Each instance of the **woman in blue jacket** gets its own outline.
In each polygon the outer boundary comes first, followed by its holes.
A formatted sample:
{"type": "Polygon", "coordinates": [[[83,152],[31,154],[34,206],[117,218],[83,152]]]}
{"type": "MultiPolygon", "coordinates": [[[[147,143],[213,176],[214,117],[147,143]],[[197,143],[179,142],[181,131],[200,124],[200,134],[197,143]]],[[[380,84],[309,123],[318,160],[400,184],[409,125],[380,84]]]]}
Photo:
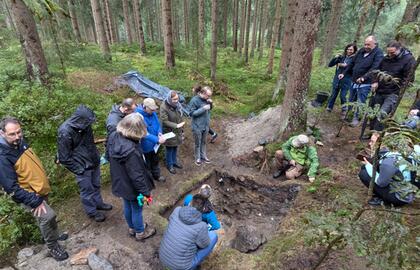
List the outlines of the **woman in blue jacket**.
{"type": "Polygon", "coordinates": [[[339,74],[343,73],[344,69],[353,61],[353,57],[357,50],[357,46],[354,44],[348,44],[345,48],[342,55],[338,55],[332,59],[328,65],[328,67],[336,66],[336,70],[332,85],[332,90],[331,95],[328,102],[327,111],[332,112],[334,104],[339,93],[340,93],[340,99],[342,107],[342,111],[341,116],[342,120],[345,117],[347,109],[344,105],[347,101],[347,93],[351,86],[351,74],[346,75],[343,79],[339,80],[338,77],[339,74]]]}
{"type": "Polygon", "coordinates": [[[142,115],[146,124],[147,130],[147,135],[141,139],[141,143],[140,146],[145,158],[147,166],[150,170],[154,180],[163,182],[166,179],[160,175],[159,158],[157,153],[155,150],[156,145],[165,143],[165,139],[161,136],[162,134],[162,130],[156,111],[158,107],[155,102],[152,98],[145,98],[141,107],[140,105],[136,110],[136,112],[142,115]]]}

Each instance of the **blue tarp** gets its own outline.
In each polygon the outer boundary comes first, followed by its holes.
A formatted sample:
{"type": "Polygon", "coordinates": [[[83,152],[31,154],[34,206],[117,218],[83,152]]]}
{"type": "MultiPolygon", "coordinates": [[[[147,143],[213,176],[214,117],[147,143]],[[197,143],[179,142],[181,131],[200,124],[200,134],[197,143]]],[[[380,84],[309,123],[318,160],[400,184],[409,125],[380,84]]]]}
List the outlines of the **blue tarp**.
{"type": "MultiPolygon", "coordinates": [[[[143,76],[143,75],[136,71],[130,71],[120,76],[130,88],[134,91],[141,96],[146,97],[154,98],[163,101],[168,96],[170,89],[168,87],[160,85],[143,76]]],[[[189,113],[186,111],[186,102],[185,98],[181,93],[177,91],[179,98],[180,103],[183,105],[183,110],[186,115],[189,113]]]]}

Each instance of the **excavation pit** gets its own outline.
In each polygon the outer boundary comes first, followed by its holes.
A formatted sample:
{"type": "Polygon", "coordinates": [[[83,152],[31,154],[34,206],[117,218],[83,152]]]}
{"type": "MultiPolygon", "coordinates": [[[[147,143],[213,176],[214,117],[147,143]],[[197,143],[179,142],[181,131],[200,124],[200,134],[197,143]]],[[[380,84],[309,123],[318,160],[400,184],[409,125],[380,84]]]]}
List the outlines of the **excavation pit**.
{"type": "Polygon", "coordinates": [[[297,195],[300,190],[300,186],[296,184],[277,186],[262,185],[245,176],[234,177],[226,173],[214,172],[212,174],[201,181],[188,192],[181,195],[179,200],[172,206],[167,208],[162,214],[164,217],[168,218],[176,206],[182,205],[184,199],[187,194],[197,194],[200,186],[203,184],[209,184],[212,188],[212,195],[210,199],[213,205],[223,230],[217,232],[222,233],[221,238],[222,246],[235,248],[241,252],[246,253],[256,251],[274,235],[282,221],[292,206],[297,195]]]}

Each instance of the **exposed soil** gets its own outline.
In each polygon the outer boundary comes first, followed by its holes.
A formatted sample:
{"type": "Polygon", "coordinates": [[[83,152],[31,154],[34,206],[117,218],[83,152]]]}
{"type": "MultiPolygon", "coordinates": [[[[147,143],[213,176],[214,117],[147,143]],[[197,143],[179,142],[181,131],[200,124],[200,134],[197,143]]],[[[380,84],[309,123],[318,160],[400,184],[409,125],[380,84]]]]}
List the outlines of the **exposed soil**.
{"type": "MultiPolygon", "coordinates": [[[[180,160],[184,166],[184,170],[178,170],[176,175],[170,175],[162,164],[162,174],[167,177],[166,183],[158,183],[154,195],[154,203],[144,209],[144,218],[148,224],[157,228],[157,233],[154,237],[143,242],[137,242],[127,234],[127,229],[122,210],[122,202],[111,194],[109,184],[102,188],[105,201],[113,203],[114,208],[110,213],[106,213],[108,217],[104,223],[98,224],[84,216],[78,197],[68,200],[65,205],[60,205],[55,207],[61,221],[59,227],[68,229],[72,237],[63,243],[71,255],[86,246],[95,246],[99,248],[99,256],[108,259],[116,269],[162,269],[157,256],[160,241],[167,224],[166,217],[170,214],[170,210],[189,192],[193,192],[204,182],[209,182],[215,191],[212,200],[224,228],[220,232],[220,240],[211,257],[202,265],[202,269],[309,269],[317,260],[322,250],[314,250],[306,246],[302,239],[298,239],[297,246],[289,247],[282,256],[284,260],[268,264],[257,259],[261,252],[270,252],[261,247],[257,253],[243,253],[231,248],[238,227],[241,223],[254,225],[269,239],[279,234],[288,234],[297,231],[296,221],[309,211],[315,210],[330,199],[330,190],[321,186],[319,192],[312,194],[305,191],[309,184],[305,179],[282,181],[272,179],[270,174],[252,166],[233,165],[232,157],[251,151],[256,146],[259,139],[271,137],[277,126],[271,115],[279,112],[280,107],[270,109],[253,119],[247,121],[235,119],[213,120],[212,126],[220,135],[215,144],[208,144],[208,156],[213,162],[199,167],[194,164],[192,134],[187,124],[185,142],[180,149],[180,160]],[[223,177],[223,186],[218,182],[223,177]],[[298,192],[300,186],[302,191],[298,192]]],[[[318,147],[321,167],[328,167],[333,171],[331,182],[337,187],[343,186],[351,189],[354,194],[361,199],[365,196],[366,190],[358,181],[355,168],[350,167],[359,146],[351,141],[358,137],[358,130],[344,127],[341,138],[335,137],[339,121],[338,114],[324,114],[319,125],[325,147],[318,147]]],[[[319,269],[368,269],[365,259],[357,257],[349,249],[334,251],[319,269]]],[[[59,263],[45,256],[46,251],[39,245],[37,254],[29,259],[22,265],[15,265],[19,269],[89,269],[88,266],[70,267],[69,260],[59,263]]],[[[109,166],[104,166],[102,170],[109,170],[109,166]]]]}

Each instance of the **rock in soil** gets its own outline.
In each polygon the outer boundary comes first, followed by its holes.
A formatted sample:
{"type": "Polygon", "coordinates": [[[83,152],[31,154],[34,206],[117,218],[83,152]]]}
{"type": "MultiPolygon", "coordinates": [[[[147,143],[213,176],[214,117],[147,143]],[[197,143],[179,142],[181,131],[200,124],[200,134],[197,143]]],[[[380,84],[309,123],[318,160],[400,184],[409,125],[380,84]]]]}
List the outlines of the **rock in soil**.
{"type": "Polygon", "coordinates": [[[88,257],[88,263],[89,267],[93,270],[113,270],[113,268],[111,264],[105,259],[98,256],[94,253],[90,253],[88,257]]]}
{"type": "Polygon", "coordinates": [[[88,256],[91,254],[96,254],[98,251],[99,250],[95,247],[89,247],[87,248],[82,250],[73,256],[72,257],[70,260],[70,264],[73,265],[83,265],[88,263],[88,256]]]}
{"type": "Polygon", "coordinates": [[[19,262],[25,261],[28,258],[34,255],[34,250],[31,248],[25,248],[21,250],[20,250],[17,256],[19,262]]]}
{"type": "Polygon", "coordinates": [[[267,241],[266,237],[261,233],[259,232],[257,228],[251,225],[242,225],[237,228],[236,236],[232,243],[232,247],[240,251],[245,253],[256,250],[256,249],[267,241]]]}

